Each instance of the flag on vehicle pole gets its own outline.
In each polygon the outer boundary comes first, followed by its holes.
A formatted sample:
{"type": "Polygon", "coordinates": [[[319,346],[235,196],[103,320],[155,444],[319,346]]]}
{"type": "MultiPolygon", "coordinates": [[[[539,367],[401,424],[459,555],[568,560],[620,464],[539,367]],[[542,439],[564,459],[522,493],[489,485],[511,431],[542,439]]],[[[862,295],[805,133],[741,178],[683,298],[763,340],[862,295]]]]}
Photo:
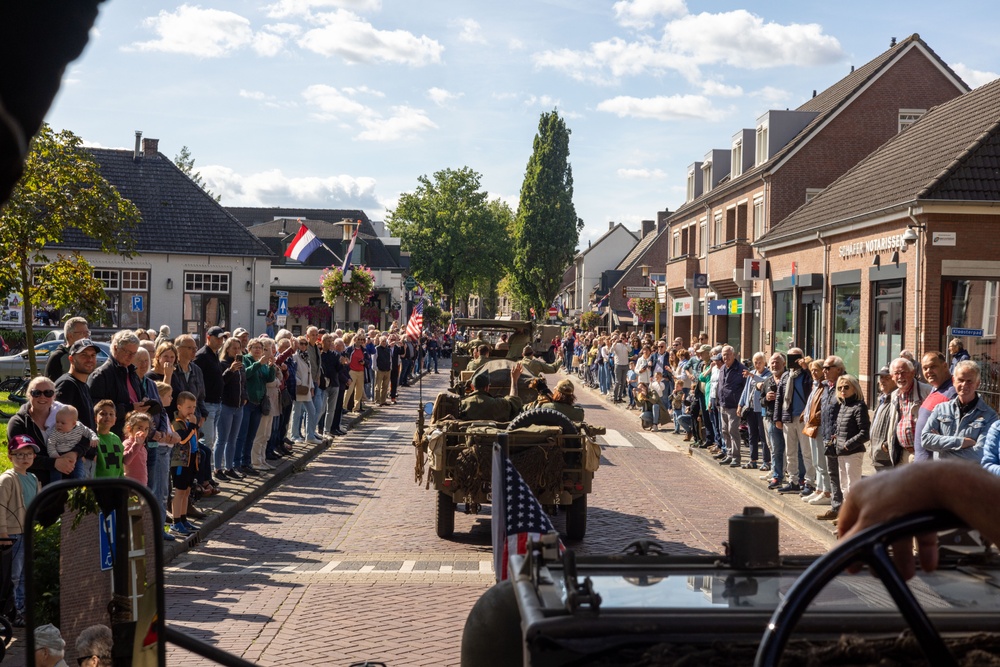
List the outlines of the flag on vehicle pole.
{"type": "Polygon", "coordinates": [[[420,335],[422,328],[423,317],[422,313],[423,309],[423,302],[421,301],[416,306],[410,316],[405,332],[407,336],[415,340],[419,340],[420,335]]]}
{"type": "Polygon", "coordinates": [[[458,330],[455,321],[454,315],[452,315],[450,323],[446,331],[446,335],[450,337],[454,337],[458,330]]]}
{"type": "Polygon", "coordinates": [[[292,259],[303,263],[314,251],[323,246],[322,242],[310,229],[300,222],[300,228],[288,246],[285,252],[285,256],[292,259]]]}
{"type": "Polygon", "coordinates": [[[357,239],[361,225],[361,221],[358,220],[350,242],[345,254],[342,267],[342,274],[346,275],[350,265],[350,261],[357,239]]]}
{"type": "MultiPolygon", "coordinates": [[[[493,445],[491,525],[494,569],[497,582],[507,579],[509,555],[525,555],[532,540],[539,540],[542,535],[557,532],[547,514],[524,480],[497,443],[493,445]]],[[[564,550],[560,540],[559,549],[564,550]]]]}

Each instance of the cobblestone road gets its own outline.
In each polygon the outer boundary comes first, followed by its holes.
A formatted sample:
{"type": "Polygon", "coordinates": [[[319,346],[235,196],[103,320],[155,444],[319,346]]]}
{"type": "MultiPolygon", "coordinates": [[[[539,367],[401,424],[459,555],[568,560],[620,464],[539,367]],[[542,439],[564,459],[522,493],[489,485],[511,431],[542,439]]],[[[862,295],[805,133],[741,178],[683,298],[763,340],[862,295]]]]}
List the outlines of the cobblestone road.
{"type": "MultiPolygon", "coordinates": [[[[455,538],[443,541],[434,535],[434,493],[414,483],[411,435],[418,404],[417,388],[411,388],[394,407],[384,408],[254,506],[236,516],[195,549],[174,559],[167,571],[167,618],[174,625],[260,665],[345,665],[368,658],[392,665],[457,664],[463,622],[474,601],[493,582],[488,507],[478,515],[457,514],[455,538]]],[[[608,427],[602,462],[590,497],[587,539],[574,546],[582,553],[611,553],[638,539],[654,539],[676,552],[719,552],[727,530],[726,519],[752,500],[689,455],[678,436],[640,432],[637,415],[612,408],[597,393],[582,388],[578,391],[590,421],[608,427]]],[[[825,548],[803,532],[782,530],[782,553],[815,553],[825,548]]],[[[176,648],[170,648],[170,665],[202,665],[211,663],[176,648]]],[[[443,373],[424,383],[425,401],[446,385],[443,373]]]]}

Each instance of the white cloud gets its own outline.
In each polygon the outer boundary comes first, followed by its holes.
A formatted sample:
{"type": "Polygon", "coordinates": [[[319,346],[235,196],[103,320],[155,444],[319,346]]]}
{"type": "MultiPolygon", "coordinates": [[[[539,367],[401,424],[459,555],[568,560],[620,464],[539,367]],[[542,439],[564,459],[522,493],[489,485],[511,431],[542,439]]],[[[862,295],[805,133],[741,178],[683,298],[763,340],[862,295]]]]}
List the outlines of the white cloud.
{"type": "Polygon", "coordinates": [[[536,106],[536,105],[547,109],[558,107],[560,100],[547,95],[536,96],[534,95],[528,95],[523,102],[523,105],[527,107],[536,106]]]}
{"type": "Polygon", "coordinates": [[[290,16],[310,16],[314,9],[333,9],[342,8],[362,12],[376,12],[381,10],[381,0],[278,0],[278,2],[264,7],[269,17],[280,18],[290,16]]]}
{"type": "Polygon", "coordinates": [[[464,42],[485,44],[487,41],[483,35],[480,24],[474,19],[467,18],[465,19],[456,19],[449,24],[460,28],[459,40],[464,42]]]}
{"type": "Polygon", "coordinates": [[[707,65],[724,64],[739,68],[748,69],[794,65],[800,66],[826,64],[838,61],[844,56],[837,38],[823,34],[822,26],[815,24],[789,24],[765,23],[763,19],[744,10],[721,13],[705,13],[683,16],[665,24],[662,38],[656,39],[648,35],[640,35],[630,42],[617,37],[591,44],[588,50],[559,49],[537,53],[533,57],[536,66],[557,69],[578,80],[605,84],[617,82],[621,77],[674,70],[696,85],[701,78],[700,68],[707,65]]]}
{"type": "Polygon", "coordinates": [[[291,205],[334,208],[382,209],[382,203],[376,193],[376,182],[374,178],[345,175],[321,177],[289,177],[277,169],[247,175],[241,174],[228,167],[217,165],[209,165],[198,169],[210,190],[221,195],[226,205],[241,205],[260,206],[291,205]]]}
{"type": "Polygon", "coordinates": [[[666,178],[666,172],[660,169],[634,168],[619,168],[616,173],[620,178],[629,179],[657,180],[666,178]]]}
{"type": "Polygon", "coordinates": [[[278,35],[266,32],[259,32],[254,35],[252,42],[252,47],[258,55],[269,57],[274,56],[281,52],[284,46],[284,38],[278,35]]]}
{"type": "Polygon", "coordinates": [[[174,13],[163,10],[156,16],[144,19],[143,25],[157,34],[158,39],[133,44],[132,48],[142,51],[155,51],[193,55],[203,57],[222,57],[252,42],[253,36],[249,20],[236,13],[213,9],[203,9],[197,6],[181,5],[174,13]]]}
{"type": "Polygon", "coordinates": [[[258,102],[267,107],[274,108],[286,108],[296,106],[295,101],[283,100],[279,100],[276,96],[259,91],[252,90],[240,89],[238,94],[242,98],[258,102]]]}
{"type": "Polygon", "coordinates": [[[951,66],[955,72],[973,89],[992,81],[999,77],[1000,75],[994,72],[976,70],[969,67],[962,63],[957,63],[951,66]]]}
{"type": "Polygon", "coordinates": [[[702,93],[710,96],[733,97],[739,97],[743,95],[743,89],[739,86],[730,86],[716,81],[706,80],[701,83],[702,93]]]}
{"type": "Polygon", "coordinates": [[[439,127],[426,114],[423,110],[402,106],[392,107],[390,116],[386,117],[377,110],[361,103],[336,88],[322,84],[317,84],[308,87],[302,94],[307,103],[317,108],[316,119],[330,121],[340,121],[345,127],[352,128],[360,125],[361,131],[356,135],[356,139],[368,141],[395,141],[413,138],[416,134],[439,127]]]}
{"type": "Polygon", "coordinates": [[[725,112],[715,108],[706,97],[698,95],[675,95],[673,96],[659,96],[648,98],[639,98],[628,96],[620,96],[603,101],[596,106],[598,110],[616,114],[620,117],[629,117],[662,120],[682,120],[686,119],[717,120],[725,116],[725,112]]]}
{"type": "Polygon", "coordinates": [[[443,106],[450,101],[463,97],[464,93],[454,93],[438,87],[432,87],[427,92],[427,97],[439,106],[443,106]]]}
{"type": "Polygon", "coordinates": [[[385,95],[383,92],[370,88],[365,85],[357,87],[345,87],[341,89],[343,92],[353,96],[360,94],[365,94],[384,99],[385,95]]]}
{"type": "Polygon", "coordinates": [[[268,32],[285,37],[296,37],[301,34],[302,28],[298,25],[290,23],[277,23],[273,24],[268,24],[263,27],[268,32]]]}
{"type": "Polygon", "coordinates": [[[683,16],[688,12],[684,0],[620,0],[613,5],[616,18],[621,25],[636,28],[647,28],[653,26],[655,18],[660,17],[683,16]]]}
{"type": "Polygon", "coordinates": [[[761,99],[768,108],[778,108],[782,106],[792,98],[792,94],[789,91],[771,86],[766,86],[749,94],[752,96],[761,99]]]}
{"type": "Polygon", "coordinates": [[[510,38],[507,43],[509,50],[514,51],[518,51],[522,50],[527,46],[522,39],[516,38],[510,38]]]}
{"type": "Polygon", "coordinates": [[[324,25],[306,32],[298,42],[301,47],[328,57],[336,55],[349,62],[388,62],[419,66],[440,62],[444,48],[439,42],[426,36],[418,36],[403,30],[386,31],[377,29],[351,12],[342,9],[334,12],[317,15],[316,19],[324,25]]]}
{"type": "Polygon", "coordinates": [[[515,92],[493,92],[491,95],[492,98],[499,101],[503,101],[507,100],[516,99],[521,95],[515,92]]]}
{"type": "Polygon", "coordinates": [[[356,137],[361,140],[374,141],[397,141],[411,138],[418,133],[439,127],[429,119],[423,111],[404,106],[393,107],[393,115],[387,118],[375,117],[364,117],[358,120],[365,129],[356,137]]]}

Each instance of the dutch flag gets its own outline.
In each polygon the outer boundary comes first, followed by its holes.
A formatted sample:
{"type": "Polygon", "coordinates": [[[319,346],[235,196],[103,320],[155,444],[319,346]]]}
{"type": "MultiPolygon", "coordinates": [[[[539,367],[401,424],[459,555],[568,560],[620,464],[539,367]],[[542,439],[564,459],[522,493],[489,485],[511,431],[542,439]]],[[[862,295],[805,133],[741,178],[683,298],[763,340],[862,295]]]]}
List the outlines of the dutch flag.
{"type": "Polygon", "coordinates": [[[287,257],[300,262],[305,262],[308,257],[317,249],[323,245],[321,240],[310,230],[303,224],[300,223],[300,228],[286,250],[285,255],[287,257]]]}

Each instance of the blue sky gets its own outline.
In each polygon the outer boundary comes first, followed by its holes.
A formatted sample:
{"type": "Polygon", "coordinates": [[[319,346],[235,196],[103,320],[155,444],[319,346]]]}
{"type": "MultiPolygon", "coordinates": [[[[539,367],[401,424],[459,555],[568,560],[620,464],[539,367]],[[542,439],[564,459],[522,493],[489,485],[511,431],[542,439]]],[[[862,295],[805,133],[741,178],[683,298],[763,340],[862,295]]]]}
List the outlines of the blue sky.
{"type": "Polygon", "coordinates": [[[419,175],[468,166],[480,172],[485,190],[515,207],[540,113],[557,107],[572,131],[570,146],[577,214],[586,222],[580,245],[601,235],[613,220],[634,229],[663,209],[682,204],[687,167],[713,148],[728,148],[732,135],[769,109],[793,108],[888,48],[891,36],[901,40],[915,31],[973,87],[1000,76],[1000,52],[994,46],[1000,19],[992,2],[956,2],[944,13],[940,2],[698,2],[694,0],[570,0],[486,2],[366,0],[206,0],[198,4],[159,0],[112,0],[104,4],[88,49],[69,70],[48,120],[54,127],[71,129],[91,145],[132,148],[135,129],[160,140],[160,152],[172,157],[187,144],[204,178],[226,205],[363,208],[372,219],[382,219],[402,192],[414,190],[419,175]]]}

